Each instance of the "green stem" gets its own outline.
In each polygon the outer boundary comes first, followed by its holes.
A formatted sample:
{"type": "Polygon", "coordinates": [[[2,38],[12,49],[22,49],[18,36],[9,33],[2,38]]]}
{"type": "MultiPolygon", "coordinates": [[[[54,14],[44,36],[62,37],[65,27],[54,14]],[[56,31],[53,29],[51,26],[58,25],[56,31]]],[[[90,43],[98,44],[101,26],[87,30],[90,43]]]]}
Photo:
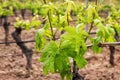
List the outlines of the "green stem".
{"type": "MultiPolygon", "coordinates": [[[[92,22],[90,28],[88,32],[88,34],[90,34],[93,27],[93,23],[95,22],[92,22]]],[[[86,43],[88,37],[86,37],[85,40],[86,43]]]]}
{"type": "Polygon", "coordinates": [[[50,17],[50,11],[48,11],[48,18],[50,26],[52,38],[52,40],[55,40],[55,37],[52,24],[50,17]]]}
{"type": "Polygon", "coordinates": [[[67,11],[67,21],[69,27],[69,16],[67,11]]]}
{"type": "Polygon", "coordinates": [[[98,4],[98,0],[96,0],[95,4],[97,5],[98,4]]]}
{"type": "Polygon", "coordinates": [[[93,23],[92,21],[91,26],[88,32],[90,34],[91,31],[93,27],[93,25],[94,21],[93,23]]]}
{"type": "MultiPolygon", "coordinates": [[[[90,28],[88,31],[88,34],[90,34],[92,29],[93,29],[93,27],[94,21],[92,21],[90,28]]],[[[94,19],[95,15],[94,13],[93,15],[93,19],[94,19]]],[[[88,37],[86,37],[85,40],[86,41],[88,37]]]]}
{"type": "MultiPolygon", "coordinates": [[[[55,37],[52,24],[50,16],[51,16],[50,13],[50,9],[47,14],[49,23],[50,25],[51,32],[52,40],[56,41],[55,40],[55,37]]],[[[44,4],[46,4],[46,0],[42,0],[44,1],[44,4]]]]}
{"type": "Polygon", "coordinates": [[[46,4],[46,0],[42,0],[44,1],[44,4],[46,4]]]}

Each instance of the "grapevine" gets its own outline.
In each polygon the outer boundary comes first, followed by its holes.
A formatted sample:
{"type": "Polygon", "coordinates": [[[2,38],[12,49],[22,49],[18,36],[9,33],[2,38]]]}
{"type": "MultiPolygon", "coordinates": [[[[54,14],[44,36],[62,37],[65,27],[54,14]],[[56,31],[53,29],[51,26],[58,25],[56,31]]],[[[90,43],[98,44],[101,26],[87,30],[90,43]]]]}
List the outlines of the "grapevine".
{"type": "MultiPolygon", "coordinates": [[[[17,44],[25,55],[27,60],[27,64],[26,67],[28,70],[32,69],[32,57],[33,51],[25,46],[25,45],[22,41],[20,35],[23,30],[29,30],[34,27],[37,31],[35,40],[36,42],[36,51],[40,53],[41,53],[40,59],[39,61],[43,63],[43,72],[46,76],[49,72],[54,73],[59,72],[60,75],[62,80],[74,80],[78,79],[83,80],[83,78],[78,72],[79,68],[83,68],[87,65],[87,61],[84,56],[88,49],[89,48],[91,47],[91,49],[94,53],[98,53],[102,52],[103,47],[107,45],[108,45],[111,53],[110,56],[110,62],[113,66],[114,64],[114,58],[113,54],[115,53],[115,46],[113,45],[119,45],[120,27],[119,22],[120,24],[120,8],[116,6],[113,4],[107,5],[109,4],[103,5],[101,4],[102,2],[99,3],[99,0],[96,0],[95,4],[91,3],[90,2],[89,4],[87,0],[86,1],[87,6],[83,3],[71,0],[56,1],[52,0],[39,0],[31,1],[33,0],[23,1],[19,1],[9,0],[11,1],[7,1],[0,3],[0,17],[4,16],[7,24],[4,24],[5,28],[9,29],[8,28],[8,22],[6,19],[7,17],[15,14],[16,16],[16,11],[22,11],[23,13],[21,14],[23,18],[17,16],[14,24],[15,30],[12,34],[12,35],[15,40],[17,44]],[[31,20],[27,19],[26,20],[24,16],[25,14],[25,10],[30,10],[33,16],[31,20]],[[94,29],[95,27],[95,37],[91,36],[91,34],[94,29]],[[103,12],[108,15],[105,17],[100,14],[103,12]],[[86,44],[88,40],[90,44],[86,44]],[[43,19],[38,19],[41,17],[43,19]],[[74,24],[71,23],[74,22],[74,24]],[[74,15],[74,20],[73,18],[74,15]]],[[[7,31],[6,34],[8,35],[7,31]]],[[[7,37],[6,40],[7,42],[7,37]]]]}

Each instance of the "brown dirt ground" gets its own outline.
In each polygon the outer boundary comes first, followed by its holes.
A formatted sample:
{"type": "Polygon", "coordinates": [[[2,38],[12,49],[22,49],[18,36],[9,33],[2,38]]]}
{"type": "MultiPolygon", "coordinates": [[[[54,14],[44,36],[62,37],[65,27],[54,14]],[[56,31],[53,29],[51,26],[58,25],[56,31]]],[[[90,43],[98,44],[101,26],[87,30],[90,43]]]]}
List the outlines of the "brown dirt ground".
{"type": "MultiPolygon", "coordinates": [[[[58,73],[54,74],[51,74],[51,72],[48,76],[44,76],[42,72],[42,63],[41,63],[38,61],[40,57],[41,54],[35,52],[35,43],[26,43],[26,45],[34,51],[33,58],[33,60],[32,65],[33,63],[33,68],[32,75],[28,78],[25,77],[26,73],[25,64],[26,64],[26,60],[24,56],[22,56],[22,53],[19,47],[15,44],[11,44],[8,46],[3,45],[5,44],[0,44],[0,80],[61,80],[61,79],[58,73]]],[[[109,63],[109,51],[108,47],[106,47],[104,48],[102,53],[100,54],[96,54],[92,53],[90,49],[87,51],[85,56],[88,62],[88,63],[84,69],[80,69],[79,72],[85,79],[86,80],[120,80],[120,56],[119,52],[120,52],[119,46],[116,47],[115,58],[115,65],[113,68],[109,63]]],[[[35,38],[35,33],[37,32],[33,29],[29,30],[31,31],[23,31],[21,36],[23,40],[31,40],[35,38]]],[[[0,27],[0,42],[4,41],[4,32],[3,27],[0,27]]],[[[10,25],[9,40],[9,41],[13,41],[13,37],[12,39],[11,34],[14,30],[15,29],[11,26],[10,25]]]]}

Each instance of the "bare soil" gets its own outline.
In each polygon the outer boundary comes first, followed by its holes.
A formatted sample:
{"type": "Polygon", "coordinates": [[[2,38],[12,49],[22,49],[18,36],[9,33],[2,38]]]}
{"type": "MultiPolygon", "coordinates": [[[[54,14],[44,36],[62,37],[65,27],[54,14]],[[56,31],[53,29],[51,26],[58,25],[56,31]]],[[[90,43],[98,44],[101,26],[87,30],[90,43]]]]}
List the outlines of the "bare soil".
{"type": "MultiPolygon", "coordinates": [[[[61,80],[61,79],[58,73],[54,74],[49,73],[49,75],[48,76],[44,76],[42,72],[42,63],[39,62],[39,60],[41,53],[36,53],[35,48],[35,44],[34,42],[32,43],[26,43],[26,45],[34,51],[32,65],[33,63],[33,68],[32,73],[30,77],[26,78],[26,68],[25,70],[26,61],[25,57],[22,53],[19,47],[15,44],[11,44],[8,46],[7,46],[4,44],[0,44],[0,80],[61,80]]],[[[114,57],[115,55],[115,66],[111,66],[109,63],[109,54],[110,56],[109,48],[107,47],[104,48],[102,53],[98,54],[95,54],[89,49],[85,56],[88,62],[88,63],[84,69],[80,69],[79,72],[84,78],[86,80],[120,80],[120,51],[119,46],[116,46],[116,51],[114,57]]],[[[32,29],[29,31],[23,31],[21,36],[23,40],[33,40],[35,37],[36,30],[32,29]]],[[[2,26],[0,26],[0,42],[4,42],[4,30],[2,26]]],[[[10,26],[9,39],[9,41],[14,41],[12,37],[11,38],[11,34],[14,30],[13,26],[10,26]]],[[[15,21],[13,20],[12,20],[13,22],[15,21]]]]}

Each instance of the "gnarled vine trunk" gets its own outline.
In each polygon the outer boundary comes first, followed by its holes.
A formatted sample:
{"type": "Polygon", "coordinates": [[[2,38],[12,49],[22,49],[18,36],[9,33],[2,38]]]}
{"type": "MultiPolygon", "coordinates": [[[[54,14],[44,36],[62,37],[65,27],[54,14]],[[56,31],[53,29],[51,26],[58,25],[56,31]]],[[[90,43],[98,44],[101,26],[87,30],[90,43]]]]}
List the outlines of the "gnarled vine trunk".
{"type": "Polygon", "coordinates": [[[5,41],[6,45],[9,45],[8,40],[9,28],[10,23],[8,21],[8,17],[6,16],[2,17],[4,18],[4,22],[3,27],[5,31],[5,41]]]}
{"type": "Polygon", "coordinates": [[[15,8],[13,8],[13,10],[15,17],[17,17],[17,13],[15,8]]]}
{"type": "Polygon", "coordinates": [[[22,29],[20,28],[16,28],[16,30],[12,33],[12,37],[13,37],[17,44],[21,49],[23,53],[26,57],[27,62],[26,67],[27,71],[28,70],[32,69],[32,56],[33,52],[32,49],[28,49],[26,45],[22,42],[20,35],[22,31],[22,29]],[[20,42],[22,43],[19,43],[20,42]]]}
{"type": "Polygon", "coordinates": [[[73,61],[73,76],[72,80],[84,80],[84,79],[78,72],[79,68],[77,66],[75,61],[73,61]]]}
{"type": "MultiPolygon", "coordinates": [[[[109,46],[110,54],[110,60],[109,61],[112,66],[114,66],[114,56],[115,50],[115,46],[109,46]]],[[[115,36],[114,36],[117,41],[119,40],[119,37],[117,31],[115,30],[116,33],[115,36]]]]}
{"type": "Polygon", "coordinates": [[[25,15],[26,9],[22,9],[21,11],[21,15],[23,19],[25,19],[25,15]]]}
{"type": "Polygon", "coordinates": [[[109,46],[110,52],[110,61],[109,59],[110,64],[114,66],[114,59],[115,47],[113,46],[109,46]]]}

